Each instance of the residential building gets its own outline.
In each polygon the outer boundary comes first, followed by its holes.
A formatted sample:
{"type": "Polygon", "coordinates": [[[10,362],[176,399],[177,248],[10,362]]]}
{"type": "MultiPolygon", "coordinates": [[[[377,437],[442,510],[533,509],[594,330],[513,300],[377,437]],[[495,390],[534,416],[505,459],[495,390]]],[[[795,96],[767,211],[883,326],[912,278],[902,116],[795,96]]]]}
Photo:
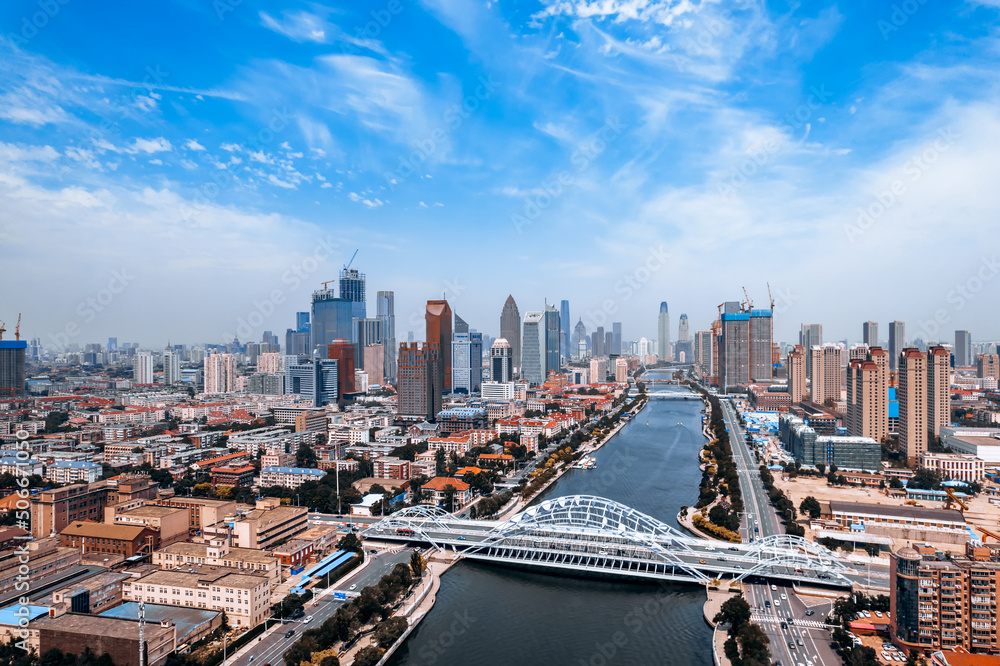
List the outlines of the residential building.
{"type": "Polygon", "coordinates": [[[59,533],[71,523],[77,521],[100,521],[108,501],[109,490],[105,482],[94,484],[79,484],[41,491],[32,499],[31,512],[31,532],[33,537],[38,539],[59,533]]]}
{"type": "Polygon", "coordinates": [[[435,368],[437,376],[432,386],[441,394],[451,393],[452,389],[452,312],[447,300],[428,300],[425,315],[426,334],[425,339],[426,343],[438,345],[439,361],[435,368]]]}
{"type": "Polygon", "coordinates": [[[947,349],[941,346],[932,346],[927,353],[927,382],[926,393],[928,402],[927,407],[927,419],[928,437],[939,438],[941,428],[951,426],[951,378],[950,355],[947,349]]]}
{"type": "Polygon", "coordinates": [[[159,536],[157,531],[144,525],[129,525],[86,522],[74,522],[63,529],[59,534],[60,545],[71,548],[78,548],[83,554],[90,553],[115,554],[127,558],[138,555],[149,556],[159,545],[159,536]]]}
{"type": "Polygon", "coordinates": [[[991,378],[995,380],[1000,380],[1000,357],[996,354],[980,354],[977,359],[977,378],[991,378]]]}
{"type": "Polygon", "coordinates": [[[135,384],[140,384],[145,385],[154,383],[154,358],[152,352],[138,352],[135,356],[133,362],[133,379],[135,384]]]}
{"type": "Polygon", "coordinates": [[[944,480],[958,480],[968,482],[982,482],[985,477],[985,462],[973,455],[967,454],[943,453],[932,453],[928,452],[923,454],[920,459],[920,466],[925,469],[939,472],[944,480]]]}
{"type": "Polygon", "coordinates": [[[858,436],[869,437],[880,443],[888,434],[889,417],[888,364],[887,354],[879,346],[867,351],[865,360],[850,360],[847,373],[847,408],[845,424],[848,434],[858,436]]]}
{"type": "Polygon", "coordinates": [[[397,372],[398,414],[403,417],[418,418],[432,421],[441,409],[441,374],[439,370],[441,363],[439,344],[435,343],[424,343],[418,347],[417,343],[401,343],[397,359],[397,372]]]}
{"type": "MultiPolygon", "coordinates": [[[[695,332],[694,345],[694,362],[699,365],[704,373],[709,375],[713,373],[712,342],[712,332],[707,330],[704,330],[695,332]]],[[[640,355],[645,355],[644,350],[640,348],[640,355]]]]}
{"type": "Polygon", "coordinates": [[[376,458],[373,462],[373,476],[376,478],[384,478],[398,480],[408,480],[411,476],[410,462],[406,460],[402,460],[396,457],[387,457],[376,458]]]}
{"type": "Polygon", "coordinates": [[[773,346],[773,328],[772,311],[768,309],[749,309],[749,377],[751,381],[770,381],[773,376],[772,350],[773,346]]]}
{"type": "Polygon", "coordinates": [[[905,451],[908,466],[914,467],[927,450],[928,423],[927,370],[927,357],[915,348],[907,348],[900,353],[898,364],[897,398],[899,402],[899,440],[901,449],[905,451]]]}
{"type": "MultiPolygon", "coordinates": [[[[734,311],[721,313],[721,330],[719,356],[719,383],[720,389],[725,392],[750,383],[750,314],[746,312],[734,311]]],[[[768,347],[768,358],[770,358],[770,347],[768,347]]]]}
{"type": "Polygon", "coordinates": [[[164,374],[164,383],[168,386],[182,382],[180,363],[181,359],[179,352],[169,349],[164,352],[163,358],[164,374]]]}
{"type": "Polygon", "coordinates": [[[7,395],[8,397],[26,395],[26,372],[25,367],[27,347],[27,342],[22,340],[0,340],[0,395],[7,395]]]}
{"type": "Polygon", "coordinates": [[[799,344],[788,354],[786,363],[787,367],[787,382],[790,399],[792,404],[799,404],[803,400],[806,393],[806,378],[805,349],[799,344]]]}
{"type": "Polygon", "coordinates": [[[60,484],[83,483],[93,483],[99,480],[103,472],[102,466],[96,463],[84,461],[58,461],[47,466],[45,476],[51,482],[60,484]]]}
{"type": "Polygon", "coordinates": [[[445,506],[449,494],[453,492],[453,502],[455,511],[465,506],[471,500],[471,493],[470,486],[460,479],[445,477],[434,477],[420,488],[426,496],[422,503],[434,506],[445,506]],[[450,491],[449,486],[455,490],[450,491]]]}
{"type": "Polygon", "coordinates": [[[385,352],[383,343],[367,345],[364,350],[364,366],[370,385],[384,385],[386,381],[385,368],[385,352]]]}
{"type": "Polygon", "coordinates": [[[251,463],[246,465],[235,465],[212,467],[210,473],[211,483],[213,487],[223,486],[238,487],[252,487],[256,469],[251,463]]]}
{"type": "Polygon", "coordinates": [[[211,394],[228,393],[235,392],[237,374],[236,359],[231,353],[220,353],[216,351],[204,359],[204,392],[211,394]]]}
{"type": "Polygon", "coordinates": [[[628,379],[628,363],[625,359],[619,358],[615,362],[615,381],[619,383],[627,383],[628,379]]]}
{"type": "Polygon", "coordinates": [[[123,597],[131,601],[185,607],[206,609],[225,612],[232,626],[238,628],[249,628],[261,623],[269,613],[271,588],[268,577],[250,572],[244,572],[223,567],[199,567],[196,571],[166,570],[150,571],[123,584],[123,597]]]}
{"type": "Polygon", "coordinates": [[[312,468],[284,467],[265,467],[261,468],[260,484],[262,488],[277,486],[296,488],[308,481],[318,481],[327,474],[324,470],[312,468]]]}
{"type": "Polygon", "coordinates": [[[812,371],[814,367],[812,357],[812,353],[813,347],[822,347],[822,324],[802,324],[800,329],[799,338],[799,344],[804,348],[806,355],[806,368],[807,378],[812,380],[812,371]]]}

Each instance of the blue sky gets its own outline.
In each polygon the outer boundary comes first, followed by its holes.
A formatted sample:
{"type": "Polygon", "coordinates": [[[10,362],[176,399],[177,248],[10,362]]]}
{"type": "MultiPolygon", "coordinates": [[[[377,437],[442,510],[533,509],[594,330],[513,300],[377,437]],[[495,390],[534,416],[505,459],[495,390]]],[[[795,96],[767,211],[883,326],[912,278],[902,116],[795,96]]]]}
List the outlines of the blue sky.
{"type": "Polygon", "coordinates": [[[167,342],[216,342],[236,331],[285,331],[320,281],[332,279],[352,254],[367,276],[372,311],[376,289],[395,290],[399,335],[422,328],[422,302],[444,294],[470,325],[496,335],[501,304],[512,292],[522,313],[568,297],[574,322],[624,321],[624,338],[654,337],[659,301],[690,316],[692,331],[707,327],[719,302],[740,299],[744,284],[758,306],[766,303],[768,282],[776,301],[776,339],[794,341],[800,322],[822,322],[830,339],[858,339],[863,320],[907,320],[910,337],[950,339],[955,328],[969,328],[975,340],[998,338],[997,303],[1000,113],[997,85],[998,5],[993,2],[806,3],[573,0],[510,1],[398,0],[333,5],[226,0],[164,3],[153,6],[5,2],[0,9],[0,272],[8,289],[0,321],[24,311],[24,330],[48,343],[100,341],[110,335],[156,347],[167,342]]]}

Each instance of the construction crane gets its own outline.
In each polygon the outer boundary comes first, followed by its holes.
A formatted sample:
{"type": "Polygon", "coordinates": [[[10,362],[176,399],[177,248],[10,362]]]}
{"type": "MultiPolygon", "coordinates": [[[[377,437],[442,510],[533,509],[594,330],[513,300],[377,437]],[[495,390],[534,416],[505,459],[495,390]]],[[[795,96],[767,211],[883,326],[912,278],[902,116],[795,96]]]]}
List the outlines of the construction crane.
{"type": "Polygon", "coordinates": [[[775,303],[775,302],[771,293],[769,282],[766,282],[767,286],[770,305],[773,314],[775,303]]]}
{"type": "Polygon", "coordinates": [[[351,265],[359,250],[360,249],[356,249],[349,262],[344,266],[344,270],[345,270],[349,269],[351,265]]]}
{"type": "Polygon", "coordinates": [[[6,330],[4,322],[0,322],[0,340],[2,340],[3,336],[3,334],[6,330]]]}
{"type": "Polygon", "coordinates": [[[21,319],[21,313],[19,313],[17,323],[15,329],[15,340],[20,340],[20,335],[19,330],[21,319]]]}
{"type": "Polygon", "coordinates": [[[330,281],[325,281],[320,284],[323,284],[324,290],[328,290],[328,285],[333,282],[335,282],[338,280],[328,280],[330,281]]]}
{"type": "Polygon", "coordinates": [[[984,536],[990,537],[1000,542],[1000,535],[987,529],[982,527],[976,526],[977,530],[983,533],[984,536]]]}
{"type": "Polygon", "coordinates": [[[968,506],[958,497],[950,487],[945,487],[945,491],[947,498],[945,501],[945,509],[951,509],[953,503],[957,503],[963,512],[968,510],[968,506]]]}
{"type": "Polygon", "coordinates": [[[753,303],[749,296],[745,287],[742,287],[745,297],[745,308],[750,311],[753,307],[753,303]]]}

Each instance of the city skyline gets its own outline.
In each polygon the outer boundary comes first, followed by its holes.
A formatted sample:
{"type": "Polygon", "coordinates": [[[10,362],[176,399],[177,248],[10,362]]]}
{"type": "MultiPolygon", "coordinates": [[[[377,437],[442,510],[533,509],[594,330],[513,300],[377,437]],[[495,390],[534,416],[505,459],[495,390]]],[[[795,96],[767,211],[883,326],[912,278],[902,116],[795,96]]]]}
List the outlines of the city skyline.
{"type": "Polygon", "coordinates": [[[883,7],[797,7],[787,15],[767,7],[645,4],[641,10],[576,2],[511,3],[464,6],[430,0],[389,10],[280,6],[167,6],[155,17],[133,16],[126,31],[113,30],[125,20],[111,7],[64,6],[40,28],[12,5],[2,13],[5,56],[0,66],[5,138],[0,147],[0,252],[4,277],[22,287],[0,315],[9,324],[22,311],[26,337],[84,343],[116,336],[153,348],[172,340],[221,342],[257,314],[266,320],[241,339],[287,328],[323,280],[334,280],[356,249],[371,292],[394,290],[401,331],[421,329],[423,302],[443,296],[478,329],[493,335],[497,303],[514,293],[524,312],[566,299],[589,329],[621,320],[626,339],[655,338],[655,306],[665,299],[690,317],[692,332],[708,327],[718,303],[746,288],[760,306],[770,285],[776,301],[775,339],[792,342],[801,322],[823,322],[829,338],[857,340],[861,321],[905,321],[912,337],[948,339],[959,329],[980,340],[1000,337],[989,307],[998,294],[1000,266],[984,244],[1000,208],[991,144],[1000,136],[1000,102],[995,81],[995,6],[972,1],[959,12],[928,4],[897,26],[883,7]],[[948,276],[917,263],[932,236],[941,255],[961,258],[948,276]],[[501,281],[462,245],[484,243],[510,265],[501,281]],[[851,299],[829,299],[831,287],[851,299]]]}

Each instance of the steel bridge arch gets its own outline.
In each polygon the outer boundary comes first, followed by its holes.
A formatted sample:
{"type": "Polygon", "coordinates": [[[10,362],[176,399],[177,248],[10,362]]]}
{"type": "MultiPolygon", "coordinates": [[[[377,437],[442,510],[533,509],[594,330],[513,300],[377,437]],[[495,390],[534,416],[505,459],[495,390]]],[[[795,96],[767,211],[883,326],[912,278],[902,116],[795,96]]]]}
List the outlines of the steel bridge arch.
{"type": "Polygon", "coordinates": [[[432,544],[436,549],[441,550],[440,546],[428,535],[428,529],[429,525],[434,531],[449,532],[453,531],[445,521],[452,516],[441,508],[423,505],[407,507],[385,517],[372,527],[377,531],[393,531],[397,529],[408,529],[419,535],[424,540],[432,544]]]}

